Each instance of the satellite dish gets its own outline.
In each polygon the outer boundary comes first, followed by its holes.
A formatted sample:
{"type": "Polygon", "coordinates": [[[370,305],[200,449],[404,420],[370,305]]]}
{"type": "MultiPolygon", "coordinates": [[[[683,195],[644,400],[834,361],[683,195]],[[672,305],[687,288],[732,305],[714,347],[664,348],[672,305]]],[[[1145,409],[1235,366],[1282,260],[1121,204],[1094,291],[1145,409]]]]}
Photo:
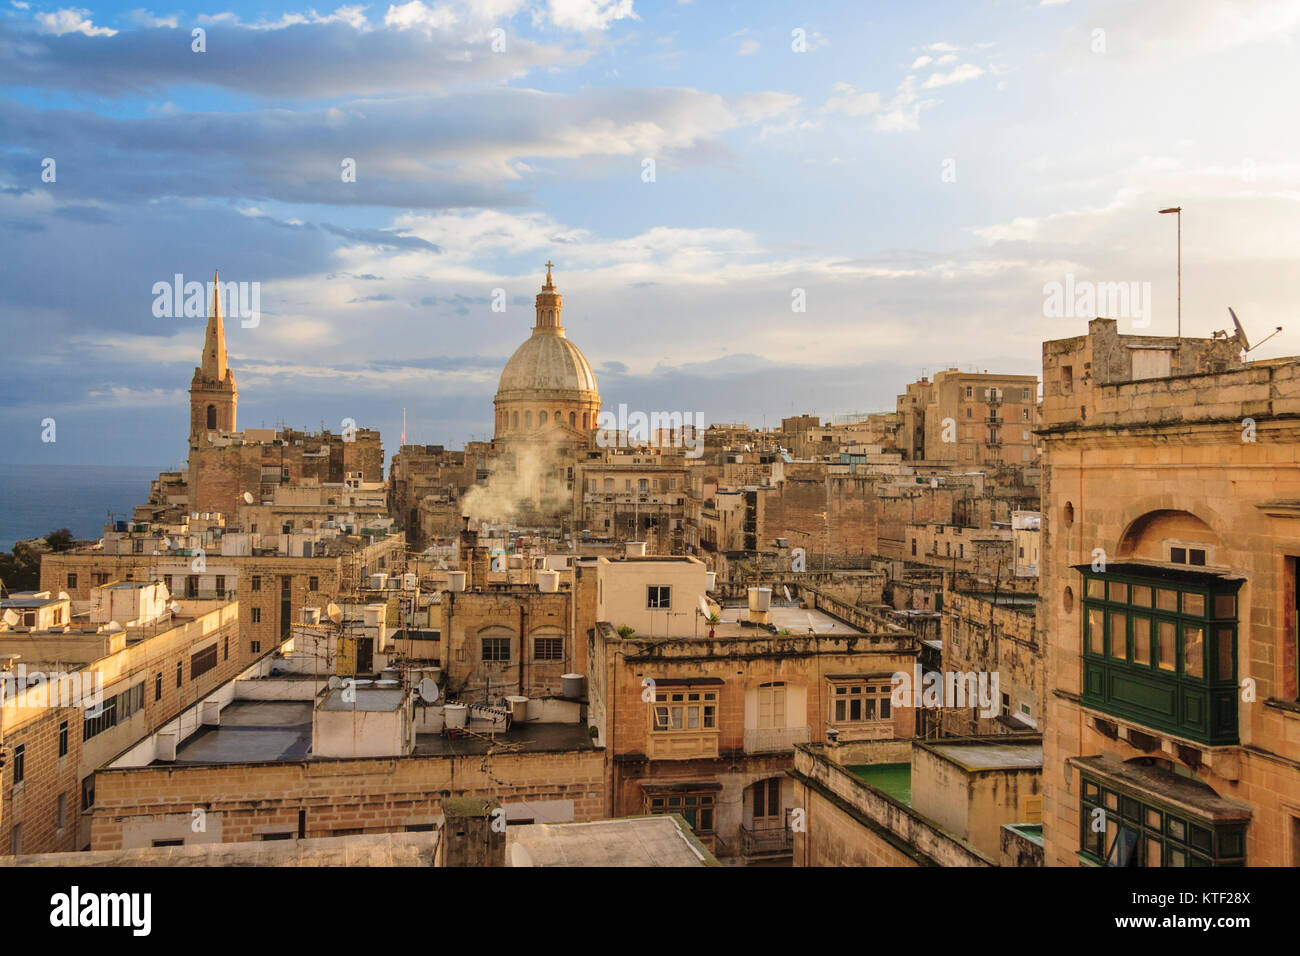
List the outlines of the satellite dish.
{"type": "Polygon", "coordinates": [[[182,607],[178,602],[174,601],[169,604],[169,610],[173,613],[179,613],[182,607]]]}
{"type": "Polygon", "coordinates": [[[115,621],[110,621],[108,625],[104,628],[107,633],[120,633],[123,629],[121,624],[115,621]]]}
{"type": "Polygon", "coordinates": [[[69,594],[65,591],[60,591],[58,595],[58,600],[69,600],[69,594]]]}
{"type": "Polygon", "coordinates": [[[250,505],[254,503],[254,498],[251,492],[246,491],[243,495],[243,499],[245,503],[250,505]]]}
{"type": "Polygon", "coordinates": [[[4,612],[3,617],[5,623],[12,627],[17,625],[21,618],[14,610],[9,609],[4,612]]]}
{"type": "Polygon", "coordinates": [[[1276,327],[1275,331],[1252,347],[1248,340],[1245,331],[1231,307],[1229,307],[1229,313],[1242,346],[1243,350],[1247,353],[1272,338],[1283,330],[1282,326],[1276,327]]]}
{"type": "Polygon", "coordinates": [[[710,611],[706,600],[704,596],[700,595],[698,599],[701,613],[706,617],[710,616],[710,611]]]}
{"type": "Polygon", "coordinates": [[[332,602],[327,605],[326,614],[329,619],[336,624],[342,623],[342,613],[340,608],[332,602]]]}
{"type": "Polygon", "coordinates": [[[438,700],[439,691],[436,683],[431,677],[425,677],[420,682],[417,688],[417,691],[421,699],[428,703],[434,703],[438,700]]]}
{"type": "Polygon", "coordinates": [[[327,684],[330,689],[338,689],[343,686],[343,681],[338,675],[331,675],[328,680],[327,684]]]}
{"type": "Polygon", "coordinates": [[[794,602],[790,591],[788,587],[783,585],[783,590],[785,597],[788,602],[794,602]]]}
{"type": "Polygon", "coordinates": [[[161,547],[166,550],[171,548],[171,543],[169,537],[163,537],[161,543],[161,547]]]}
{"type": "Polygon", "coordinates": [[[1230,306],[1228,310],[1233,323],[1236,333],[1242,344],[1243,349],[1248,352],[1251,348],[1245,332],[1233,309],[1230,306]]]}

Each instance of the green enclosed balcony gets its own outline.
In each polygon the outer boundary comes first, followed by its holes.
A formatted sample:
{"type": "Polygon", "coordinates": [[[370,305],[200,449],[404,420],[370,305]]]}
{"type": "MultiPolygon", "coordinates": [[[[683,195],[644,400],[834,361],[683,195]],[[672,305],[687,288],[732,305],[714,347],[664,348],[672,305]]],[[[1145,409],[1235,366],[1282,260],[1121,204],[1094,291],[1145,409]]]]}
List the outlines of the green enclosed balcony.
{"type": "Polygon", "coordinates": [[[1089,565],[1077,566],[1084,579],[1083,614],[1083,705],[1169,734],[1213,747],[1238,743],[1237,632],[1238,615],[1237,592],[1243,580],[1227,574],[1131,563],[1110,564],[1104,572],[1093,571],[1089,565]]]}

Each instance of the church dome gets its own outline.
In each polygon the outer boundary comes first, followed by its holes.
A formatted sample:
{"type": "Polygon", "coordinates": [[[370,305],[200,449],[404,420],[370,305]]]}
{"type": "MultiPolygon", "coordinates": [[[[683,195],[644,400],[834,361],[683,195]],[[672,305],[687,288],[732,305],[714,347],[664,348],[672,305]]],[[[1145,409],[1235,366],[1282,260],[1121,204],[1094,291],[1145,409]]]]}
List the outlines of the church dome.
{"type": "Polygon", "coordinates": [[[508,361],[501,375],[495,401],[497,439],[585,441],[597,425],[601,402],[592,368],[580,349],[566,337],[561,321],[562,299],[554,285],[548,261],[546,281],[536,299],[536,321],[530,337],[521,344],[508,361]]]}
{"type": "MultiPolygon", "coordinates": [[[[522,397],[539,392],[555,393],[559,391],[592,393],[597,391],[596,381],[590,365],[579,348],[565,336],[563,330],[538,328],[514,353],[506,364],[499,381],[498,394],[499,398],[522,397]]],[[[575,394],[574,398],[585,397],[575,394]]]]}

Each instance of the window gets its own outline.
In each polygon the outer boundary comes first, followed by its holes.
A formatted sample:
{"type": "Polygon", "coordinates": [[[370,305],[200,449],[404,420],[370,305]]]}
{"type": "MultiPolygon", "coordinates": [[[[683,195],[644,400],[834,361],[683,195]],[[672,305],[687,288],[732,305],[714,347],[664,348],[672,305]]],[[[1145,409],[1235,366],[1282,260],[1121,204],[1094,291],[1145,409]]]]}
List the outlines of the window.
{"type": "Polygon", "coordinates": [[[671,605],[671,588],[668,586],[649,586],[648,591],[647,608],[652,610],[657,609],[668,609],[671,605]]]}
{"type": "Polygon", "coordinates": [[[781,811],[780,778],[772,778],[766,781],[761,781],[753,786],[753,818],[759,818],[780,817],[781,811]]]}
{"type": "Polygon", "coordinates": [[[652,731],[660,733],[666,733],[717,729],[717,693],[710,691],[660,691],[656,693],[656,703],[652,712],[652,731]]]}
{"type": "Polygon", "coordinates": [[[563,659],[563,637],[536,637],[534,641],[534,659],[541,661],[557,661],[563,659]]]}
{"type": "Polygon", "coordinates": [[[891,683],[887,677],[877,681],[833,684],[833,723],[851,723],[892,719],[891,683]]]}
{"type": "Polygon", "coordinates": [[[781,729],[786,727],[786,688],[784,683],[774,683],[760,686],[758,690],[758,729],[781,729]]]}
{"type": "Polygon", "coordinates": [[[487,637],[481,639],[482,647],[481,661],[508,662],[511,658],[510,638],[502,637],[487,637]]]}
{"type": "Polygon", "coordinates": [[[65,720],[60,723],[58,741],[58,756],[62,757],[67,755],[69,750],[69,722],[65,720]]]}
{"type": "Polygon", "coordinates": [[[1245,827],[1239,824],[1214,826],[1206,821],[1206,825],[1182,811],[1158,804],[1144,794],[1131,795],[1111,789],[1101,782],[1085,776],[1081,781],[1081,850],[1085,856],[1096,862],[1115,867],[1177,867],[1245,864],[1245,827]]]}
{"type": "Polygon", "coordinates": [[[250,641],[250,650],[252,654],[256,654],[260,653],[260,641],[250,641]]]}
{"type": "Polygon", "coordinates": [[[913,538],[911,541],[911,555],[916,557],[917,553],[917,539],[913,538]]]}
{"type": "Polygon", "coordinates": [[[180,689],[183,685],[183,662],[177,662],[176,669],[176,687],[180,689]]]}
{"type": "Polygon", "coordinates": [[[78,578],[76,573],[68,573],[67,578],[67,585],[68,589],[76,589],[78,578]]]}
{"type": "Polygon", "coordinates": [[[714,830],[714,817],[715,797],[714,793],[682,793],[661,796],[657,795],[649,797],[647,810],[651,814],[680,814],[697,835],[711,835],[714,830]]]}
{"type": "Polygon", "coordinates": [[[223,647],[223,661],[229,660],[229,638],[228,636],[224,638],[223,647]]]}
{"type": "Polygon", "coordinates": [[[82,810],[84,811],[92,808],[94,804],[94,777],[93,774],[82,780],[82,810]]]}
{"type": "Polygon", "coordinates": [[[261,608],[253,607],[251,610],[251,623],[256,624],[261,623],[261,608]]]}
{"type": "Polygon", "coordinates": [[[58,795],[56,806],[56,822],[57,828],[60,832],[67,828],[67,801],[65,792],[58,795]]]}
{"type": "Polygon", "coordinates": [[[965,386],[965,396],[968,400],[973,397],[973,390],[972,386],[965,386]]]}
{"type": "Polygon", "coordinates": [[[13,783],[16,785],[23,781],[25,774],[25,744],[19,744],[14,748],[13,755],[13,783]]]}
{"type": "Polygon", "coordinates": [[[18,823],[11,828],[10,837],[9,853],[12,855],[19,855],[22,851],[22,824],[18,823]]]}
{"type": "Polygon", "coordinates": [[[250,591],[261,591],[261,579],[260,575],[255,575],[251,577],[250,584],[250,591]]]}
{"type": "Polygon", "coordinates": [[[1084,702],[1087,706],[1211,745],[1225,745],[1237,742],[1236,643],[1236,581],[1215,579],[1202,573],[1162,570],[1140,576],[1128,568],[1123,572],[1100,574],[1086,572],[1083,624],[1084,702]]]}
{"type": "Polygon", "coordinates": [[[118,702],[118,696],[106,697],[102,702],[99,715],[91,717],[89,710],[83,720],[83,741],[87,741],[101,733],[116,726],[118,722],[117,710],[118,702]]]}
{"type": "Polygon", "coordinates": [[[318,576],[309,576],[309,583],[308,587],[309,591],[319,591],[319,580],[318,576]]]}
{"type": "Polygon", "coordinates": [[[157,672],[155,680],[155,701],[161,701],[163,690],[163,676],[162,672],[157,672]]]}
{"type": "Polygon", "coordinates": [[[1022,394],[1022,401],[1030,401],[1030,392],[1029,388],[1024,388],[1021,390],[1022,394]]]}
{"type": "Polygon", "coordinates": [[[208,647],[192,655],[190,663],[190,679],[193,680],[216,667],[218,662],[218,650],[215,642],[208,647]]]}

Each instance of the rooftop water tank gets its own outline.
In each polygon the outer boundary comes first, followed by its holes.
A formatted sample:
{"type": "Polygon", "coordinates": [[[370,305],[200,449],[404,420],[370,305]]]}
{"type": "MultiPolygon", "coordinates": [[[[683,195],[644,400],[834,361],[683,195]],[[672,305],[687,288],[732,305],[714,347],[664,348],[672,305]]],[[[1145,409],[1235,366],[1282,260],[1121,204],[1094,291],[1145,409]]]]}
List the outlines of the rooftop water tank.
{"type": "Polygon", "coordinates": [[[561,688],[562,696],[567,699],[579,699],[583,697],[584,693],[584,685],[585,677],[581,674],[563,674],[561,679],[562,683],[561,688]]]}

